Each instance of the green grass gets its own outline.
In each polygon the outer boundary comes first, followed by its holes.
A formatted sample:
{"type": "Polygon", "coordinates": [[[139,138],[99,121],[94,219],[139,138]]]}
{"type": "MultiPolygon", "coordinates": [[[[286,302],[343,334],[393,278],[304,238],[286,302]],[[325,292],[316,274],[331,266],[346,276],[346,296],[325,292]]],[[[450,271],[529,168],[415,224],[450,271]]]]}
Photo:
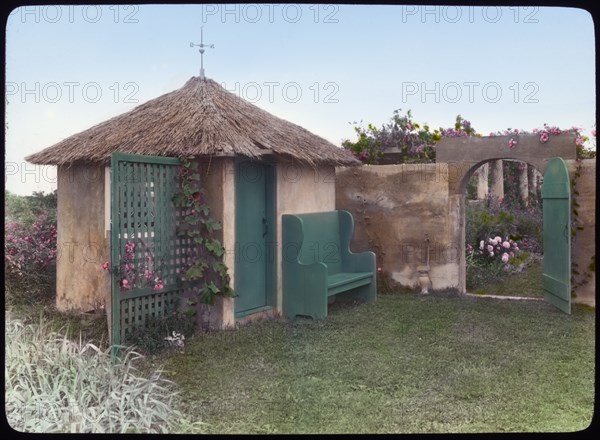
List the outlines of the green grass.
{"type": "Polygon", "coordinates": [[[167,376],[179,385],[184,411],[193,419],[208,423],[208,433],[380,433],[538,431],[572,431],[584,429],[591,423],[594,400],[594,313],[589,308],[573,305],[573,315],[565,315],[544,302],[512,302],[445,295],[413,295],[382,295],[371,305],[358,305],[337,302],[330,306],[327,320],[266,321],[251,324],[234,332],[201,333],[186,341],[185,352],[165,358],[147,358],[145,368],[152,369],[164,364],[167,376]]]}
{"type": "Polygon", "coordinates": [[[64,332],[70,339],[79,340],[80,333],[83,341],[90,341],[102,348],[106,348],[109,344],[108,337],[108,325],[106,315],[101,313],[95,314],[89,314],[69,312],[61,312],[57,310],[53,301],[46,299],[34,303],[14,302],[5,301],[5,305],[6,309],[11,311],[12,315],[23,321],[23,323],[28,324],[39,322],[41,318],[47,321],[52,330],[64,332]]]}
{"type": "Polygon", "coordinates": [[[510,296],[533,297],[544,298],[542,282],[543,264],[542,260],[535,260],[526,269],[519,273],[511,274],[504,277],[496,282],[490,282],[484,287],[475,289],[470,293],[510,296]]]}

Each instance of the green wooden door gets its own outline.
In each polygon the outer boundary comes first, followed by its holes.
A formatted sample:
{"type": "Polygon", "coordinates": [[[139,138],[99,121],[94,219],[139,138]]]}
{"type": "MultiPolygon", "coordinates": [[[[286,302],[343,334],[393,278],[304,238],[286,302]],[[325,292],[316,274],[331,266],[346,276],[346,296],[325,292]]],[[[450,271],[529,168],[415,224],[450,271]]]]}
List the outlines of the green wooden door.
{"type": "Polygon", "coordinates": [[[571,231],[570,224],[571,200],[569,175],[565,161],[559,157],[551,159],[545,171],[542,189],[543,207],[543,249],[544,253],[543,266],[543,285],[545,300],[567,314],[571,314],[571,231]]]}
{"type": "Polygon", "coordinates": [[[236,214],[235,229],[236,233],[235,284],[235,312],[238,316],[243,315],[267,306],[267,248],[266,244],[269,226],[269,218],[267,210],[267,185],[268,167],[259,162],[246,160],[236,163],[236,214]]]}

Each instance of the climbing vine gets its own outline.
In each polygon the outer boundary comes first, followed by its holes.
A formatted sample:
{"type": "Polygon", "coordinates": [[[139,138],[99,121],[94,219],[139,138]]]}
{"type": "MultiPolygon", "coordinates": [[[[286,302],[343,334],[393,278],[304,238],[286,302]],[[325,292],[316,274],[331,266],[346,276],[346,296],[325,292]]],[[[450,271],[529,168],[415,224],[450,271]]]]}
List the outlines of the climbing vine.
{"type": "Polygon", "coordinates": [[[205,199],[205,192],[203,188],[199,162],[192,157],[180,157],[179,179],[180,183],[179,190],[174,196],[173,201],[176,207],[182,210],[183,215],[177,229],[178,237],[190,239],[194,245],[187,254],[184,277],[186,281],[198,281],[192,284],[198,299],[203,303],[214,304],[215,295],[234,296],[234,292],[230,287],[230,279],[226,266],[223,261],[224,249],[220,241],[214,237],[214,231],[221,229],[221,225],[210,216],[210,209],[205,199]]]}
{"type": "MultiPolygon", "coordinates": [[[[580,195],[577,186],[578,181],[581,175],[583,165],[582,160],[582,155],[578,154],[576,161],[576,167],[571,180],[572,196],[571,198],[572,212],[571,234],[573,241],[576,237],[578,232],[584,230],[583,223],[580,217],[578,208],[581,207],[577,200],[580,195]]],[[[572,291],[588,283],[591,278],[591,273],[595,271],[595,255],[593,255],[588,266],[584,268],[579,268],[579,263],[572,261],[571,281],[572,291]],[[576,281],[575,279],[575,275],[580,275],[580,279],[576,281]]]]}

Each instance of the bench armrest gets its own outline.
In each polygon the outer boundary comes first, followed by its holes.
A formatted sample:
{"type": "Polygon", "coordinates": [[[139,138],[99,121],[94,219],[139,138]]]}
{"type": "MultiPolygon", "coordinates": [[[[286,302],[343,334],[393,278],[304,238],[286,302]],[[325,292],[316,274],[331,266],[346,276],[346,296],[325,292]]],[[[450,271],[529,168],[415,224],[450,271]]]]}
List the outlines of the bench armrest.
{"type": "Polygon", "coordinates": [[[371,251],[367,251],[359,253],[354,253],[349,251],[345,258],[345,267],[348,272],[376,272],[376,257],[375,253],[371,251]]]}
{"type": "Polygon", "coordinates": [[[376,272],[376,258],[375,253],[371,251],[367,251],[359,253],[353,253],[350,249],[350,244],[354,231],[354,221],[350,212],[341,209],[339,212],[341,254],[344,270],[350,272],[376,272]]]}

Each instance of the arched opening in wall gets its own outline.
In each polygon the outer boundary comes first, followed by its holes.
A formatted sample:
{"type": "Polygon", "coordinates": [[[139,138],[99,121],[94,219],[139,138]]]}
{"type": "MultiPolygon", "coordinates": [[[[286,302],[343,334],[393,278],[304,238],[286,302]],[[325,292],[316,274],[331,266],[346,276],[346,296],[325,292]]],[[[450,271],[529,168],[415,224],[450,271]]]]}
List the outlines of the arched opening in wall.
{"type": "Polygon", "coordinates": [[[543,175],[537,168],[528,163],[511,159],[499,159],[488,161],[475,165],[465,177],[466,181],[463,191],[465,198],[465,243],[464,252],[466,279],[466,289],[467,293],[543,298],[544,294],[542,282],[543,262],[543,212],[541,192],[543,175]]]}

